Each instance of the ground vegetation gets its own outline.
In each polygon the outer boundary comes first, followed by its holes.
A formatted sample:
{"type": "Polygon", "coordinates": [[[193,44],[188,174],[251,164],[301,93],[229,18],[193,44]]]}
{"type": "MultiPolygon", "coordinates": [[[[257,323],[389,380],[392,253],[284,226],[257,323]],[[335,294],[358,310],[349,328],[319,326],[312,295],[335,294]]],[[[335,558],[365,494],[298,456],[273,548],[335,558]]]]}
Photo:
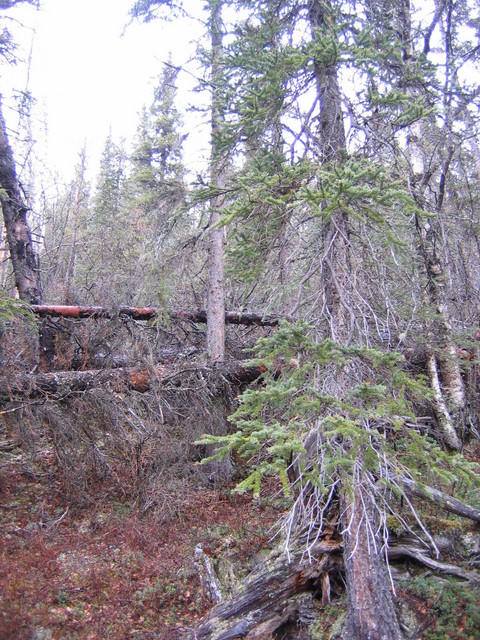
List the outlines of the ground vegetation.
{"type": "MultiPolygon", "coordinates": [[[[72,184],[44,207],[44,241],[35,252],[8,134],[0,131],[0,195],[14,284],[0,297],[1,515],[5,525],[0,580],[9,596],[1,601],[5,638],[108,637],[384,640],[478,637],[480,518],[478,343],[480,263],[478,237],[478,8],[474,3],[313,0],[209,0],[200,17],[205,27],[195,67],[208,126],[209,161],[203,174],[191,178],[183,163],[184,121],[175,97],[182,71],[171,58],[161,69],[151,104],[142,111],[132,149],[108,136],[95,185],[88,184],[83,151],[72,184]]],[[[132,17],[173,27],[192,7],[167,0],[143,0],[132,5],[132,17]]]]}

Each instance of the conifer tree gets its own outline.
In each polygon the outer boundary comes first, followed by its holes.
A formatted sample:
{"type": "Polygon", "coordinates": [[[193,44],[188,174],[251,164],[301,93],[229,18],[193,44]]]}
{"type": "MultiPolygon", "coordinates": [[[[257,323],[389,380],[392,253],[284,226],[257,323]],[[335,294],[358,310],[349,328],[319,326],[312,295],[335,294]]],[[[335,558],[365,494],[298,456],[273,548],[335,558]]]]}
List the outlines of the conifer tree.
{"type": "Polygon", "coordinates": [[[134,208],[133,215],[144,219],[145,224],[152,230],[154,236],[164,235],[169,228],[184,194],[184,171],[182,153],[183,136],[181,132],[182,122],[176,104],[176,79],[179,71],[170,62],[165,64],[154,91],[153,101],[148,109],[144,107],[140,119],[134,151],[131,156],[131,169],[128,181],[129,197],[134,208]]]}
{"type": "Polygon", "coordinates": [[[124,205],[124,187],[126,167],[126,154],[122,146],[117,144],[109,133],[102,155],[96,188],[90,209],[84,212],[87,217],[81,221],[82,236],[81,247],[77,254],[77,269],[76,278],[94,304],[114,304],[131,302],[131,273],[135,269],[136,247],[132,241],[131,226],[124,205]]]}

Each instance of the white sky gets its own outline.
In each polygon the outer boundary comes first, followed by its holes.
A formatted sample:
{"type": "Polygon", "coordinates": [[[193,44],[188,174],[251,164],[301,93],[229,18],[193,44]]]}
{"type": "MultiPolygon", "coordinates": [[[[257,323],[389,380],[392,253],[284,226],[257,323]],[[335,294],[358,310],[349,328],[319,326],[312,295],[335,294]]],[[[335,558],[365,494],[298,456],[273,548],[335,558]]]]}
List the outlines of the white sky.
{"type": "MultiPolygon", "coordinates": [[[[32,45],[31,63],[28,77],[28,65],[22,62],[9,69],[2,63],[0,88],[5,100],[5,116],[10,127],[15,128],[14,113],[10,110],[12,90],[29,89],[37,101],[34,117],[34,135],[38,140],[36,151],[41,153],[44,164],[64,177],[71,177],[81,149],[86,142],[90,173],[96,173],[98,161],[110,128],[116,141],[123,137],[130,141],[135,134],[139,113],[143,104],[151,104],[153,86],[171,50],[174,64],[184,64],[194,50],[190,41],[200,33],[192,23],[167,23],[157,20],[147,24],[135,22],[123,31],[129,21],[128,12],[134,0],[43,0],[40,12],[24,6],[7,13],[18,18],[26,27],[22,29],[15,29],[15,37],[22,42],[22,54],[26,59],[32,45]],[[41,134],[46,122],[47,136],[41,134]]],[[[189,100],[185,95],[193,83],[184,73],[182,83],[185,103],[189,100]]]]}

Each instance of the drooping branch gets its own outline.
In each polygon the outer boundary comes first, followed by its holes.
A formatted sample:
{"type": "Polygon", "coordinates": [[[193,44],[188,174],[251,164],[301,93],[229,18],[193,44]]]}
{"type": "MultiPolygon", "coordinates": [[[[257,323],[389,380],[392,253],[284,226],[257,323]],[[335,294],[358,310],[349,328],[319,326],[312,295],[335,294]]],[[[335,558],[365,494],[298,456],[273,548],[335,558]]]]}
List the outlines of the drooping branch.
{"type": "MultiPolygon", "coordinates": [[[[87,318],[112,318],[116,316],[122,316],[129,317],[135,320],[148,320],[165,317],[175,321],[187,321],[199,323],[207,323],[207,313],[204,309],[190,310],[178,310],[166,311],[151,307],[131,307],[123,306],[115,310],[107,309],[103,307],[91,306],[40,305],[32,305],[31,310],[40,317],[59,317],[76,319],[87,318]]],[[[292,318],[276,315],[264,315],[252,312],[225,311],[225,323],[240,325],[277,326],[282,319],[293,320],[292,318]]]]}

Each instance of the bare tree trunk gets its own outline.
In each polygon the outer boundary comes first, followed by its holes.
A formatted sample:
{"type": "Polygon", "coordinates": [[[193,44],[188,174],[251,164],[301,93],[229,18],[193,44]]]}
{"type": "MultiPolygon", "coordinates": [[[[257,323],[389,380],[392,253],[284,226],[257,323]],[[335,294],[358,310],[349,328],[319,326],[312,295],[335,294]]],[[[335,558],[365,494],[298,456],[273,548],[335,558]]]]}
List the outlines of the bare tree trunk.
{"type": "Polygon", "coordinates": [[[342,640],[400,640],[402,636],[391,597],[388,574],[385,562],[382,544],[376,524],[376,508],[374,498],[369,490],[364,487],[363,482],[366,471],[362,471],[362,459],[357,459],[357,468],[353,489],[345,488],[342,497],[345,576],[347,588],[347,621],[342,640]]]}
{"type": "MultiPolygon", "coordinates": [[[[209,243],[207,321],[207,350],[210,361],[223,362],[225,354],[225,327],[224,322],[225,304],[224,281],[224,230],[219,226],[223,195],[219,195],[211,200],[209,243]]],[[[223,54],[222,35],[222,21],[221,16],[222,0],[211,0],[210,35],[211,35],[212,61],[211,77],[212,81],[212,144],[211,177],[212,186],[222,189],[224,185],[225,161],[225,155],[219,148],[219,138],[223,121],[223,113],[221,84],[223,80],[221,59],[223,54]]]]}
{"type": "Polygon", "coordinates": [[[81,151],[80,160],[80,164],[77,168],[75,200],[73,211],[73,221],[72,238],[64,281],[65,285],[65,304],[69,305],[73,303],[73,283],[75,271],[77,252],[77,239],[79,224],[79,219],[80,209],[85,196],[84,190],[85,186],[86,156],[85,148],[81,151]]]}
{"type": "Polygon", "coordinates": [[[0,97],[0,201],[4,217],[6,233],[13,269],[16,286],[20,299],[33,304],[39,304],[42,297],[38,261],[33,246],[32,238],[27,219],[28,208],[23,199],[18,182],[12,150],[7,136],[5,120],[3,116],[1,96],[0,97]]]}

